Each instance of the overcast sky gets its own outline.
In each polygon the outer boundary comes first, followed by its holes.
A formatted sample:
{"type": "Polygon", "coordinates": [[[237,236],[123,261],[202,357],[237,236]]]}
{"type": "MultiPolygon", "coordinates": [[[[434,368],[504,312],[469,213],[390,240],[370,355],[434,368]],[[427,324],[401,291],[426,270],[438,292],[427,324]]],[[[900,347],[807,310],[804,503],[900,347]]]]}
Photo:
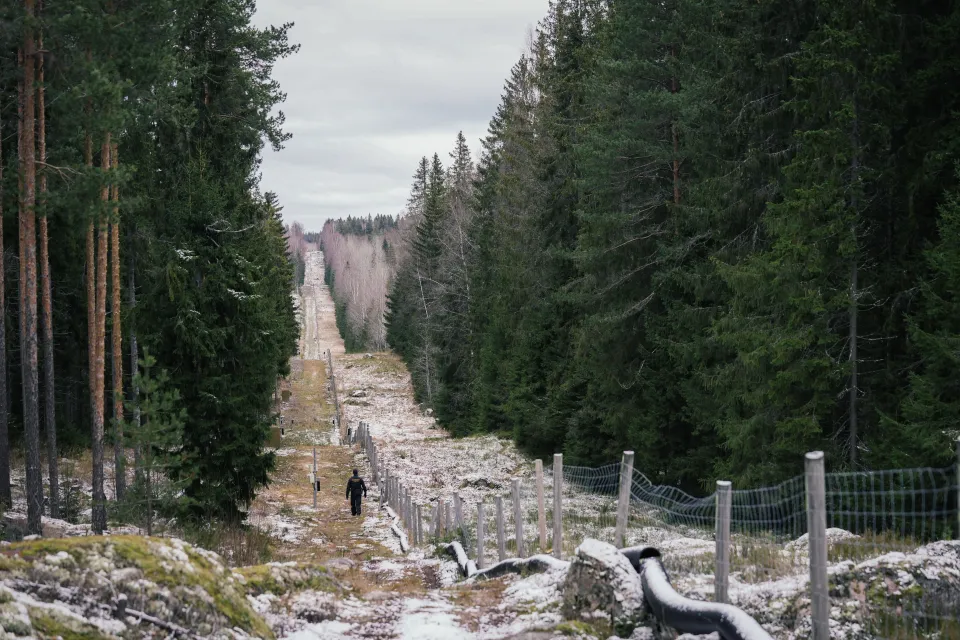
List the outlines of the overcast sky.
{"type": "Polygon", "coordinates": [[[302,46],[299,53],[279,63],[273,73],[288,97],[282,108],[287,117],[286,130],[294,135],[281,152],[264,151],[261,190],[277,192],[287,223],[297,219],[309,230],[320,230],[325,219],[378,213],[395,214],[402,211],[419,157],[437,152],[445,163],[458,131],[463,131],[475,156],[511,68],[523,52],[529,29],[545,16],[548,0],[258,0],[255,21],[258,26],[293,21],[292,40],[302,46]]]}

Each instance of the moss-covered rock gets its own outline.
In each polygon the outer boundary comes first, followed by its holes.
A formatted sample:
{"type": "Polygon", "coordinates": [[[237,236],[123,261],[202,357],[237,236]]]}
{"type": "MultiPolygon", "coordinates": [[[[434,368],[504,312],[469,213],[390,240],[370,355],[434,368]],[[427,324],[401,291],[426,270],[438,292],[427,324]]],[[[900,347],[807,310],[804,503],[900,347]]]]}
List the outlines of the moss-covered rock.
{"type": "Polygon", "coordinates": [[[272,632],[248,602],[245,580],[227,567],[217,555],[174,539],[158,539],[133,536],[45,539],[11,544],[0,549],[0,622],[7,634],[84,639],[117,637],[132,638],[166,635],[174,628],[187,629],[200,636],[228,638],[244,637],[273,638],[272,632]]]}

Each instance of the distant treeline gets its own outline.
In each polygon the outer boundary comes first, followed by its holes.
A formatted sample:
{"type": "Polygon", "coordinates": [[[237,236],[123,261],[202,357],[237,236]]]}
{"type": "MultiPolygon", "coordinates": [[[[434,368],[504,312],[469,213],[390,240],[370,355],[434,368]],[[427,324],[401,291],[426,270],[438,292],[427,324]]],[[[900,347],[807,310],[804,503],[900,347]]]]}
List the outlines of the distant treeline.
{"type": "Polygon", "coordinates": [[[390,230],[398,228],[399,220],[399,216],[382,215],[378,214],[376,217],[369,215],[366,218],[349,216],[345,219],[338,219],[332,222],[335,230],[339,233],[345,235],[363,235],[382,234],[390,230]]]}
{"type": "Polygon", "coordinates": [[[373,217],[340,219],[326,222],[319,237],[325,260],[324,282],[330,287],[335,304],[337,325],[348,352],[387,349],[384,318],[387,292],[396,269],[396,257],[395,246],[399,241],[398,219],[387,215],[373,217]]]}
{"type": "Polygon", "coordinates": [[[960,206],[958,198],[960,6],[948,3],[678,0],[667,4],[635,0],[554,0],[525,54],[513,68],[475,168],[461,135],[446,169],[437,155],[418,166],[405,219],[409,225],[389,299],[387,338],[413,372],[416,394],[457,435],[500,430],[536,454],[564,451],[577,464],[607,463],[632,448],[643,472],[692,490],[726,477],[741,487],[771,483],[800,472],[805,451],[824,449],[833,468],[885,468],[951,464],[960,416],[960,206]]]}

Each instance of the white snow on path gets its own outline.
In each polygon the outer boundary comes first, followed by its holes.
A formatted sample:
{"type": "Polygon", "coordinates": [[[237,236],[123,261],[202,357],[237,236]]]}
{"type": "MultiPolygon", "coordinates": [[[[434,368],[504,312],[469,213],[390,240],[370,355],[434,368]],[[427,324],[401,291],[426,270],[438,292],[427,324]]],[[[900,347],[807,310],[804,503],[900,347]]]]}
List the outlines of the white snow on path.
{"type": "Polygon", "coordinates": [[[389,638],[393,640],[470,640],[475,638],[474,634],[459,625],[455,613],[457,608],[436,591],[422,597],[390,600],[380,603],[367,603],[353,600],[342,604],[336,620],[327,620],[310,625],[292,634],[285,636],[280,640],[354,640],[362,638],[389,638]]]}
{"type": "Polygon", "coordinates": [[[399,629],[398,640],[444,640],[458,638],[468,639],[475,637],[469,631],[460,627],[452,613],[454,606],[448,602],[437,597],[427,599],[412,599],[404,601],[404,611],[398,625],[399,629]]]}

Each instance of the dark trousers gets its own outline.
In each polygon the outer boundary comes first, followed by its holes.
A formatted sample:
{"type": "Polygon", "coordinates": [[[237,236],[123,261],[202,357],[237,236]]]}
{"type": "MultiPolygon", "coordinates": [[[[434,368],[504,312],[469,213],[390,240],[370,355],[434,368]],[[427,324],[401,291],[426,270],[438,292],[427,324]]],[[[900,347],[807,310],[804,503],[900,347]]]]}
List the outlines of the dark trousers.
{"type": "Polygon", "coordinates": [[[356,516],[361,514],[361,494],[357,493],[357,494],[351,496],[351,509],[352,515],[356,516]]]}

